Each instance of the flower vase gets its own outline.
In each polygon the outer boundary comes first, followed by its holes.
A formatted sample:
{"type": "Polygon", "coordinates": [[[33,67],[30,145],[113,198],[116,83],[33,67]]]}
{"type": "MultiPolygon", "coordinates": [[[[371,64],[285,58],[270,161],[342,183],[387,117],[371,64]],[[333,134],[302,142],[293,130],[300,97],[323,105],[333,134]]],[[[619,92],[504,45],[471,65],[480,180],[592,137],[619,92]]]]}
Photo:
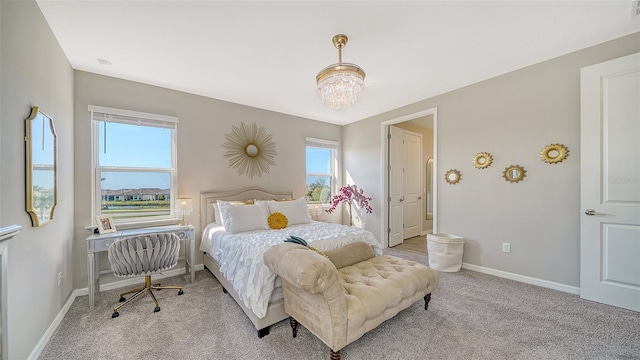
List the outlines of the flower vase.
{"type": "Polygon", "coordinates": [[[350,202],[349,200],[349,226],[353,226],[353,214],[352,209],[353,209],[351,200],[350,202]]]}

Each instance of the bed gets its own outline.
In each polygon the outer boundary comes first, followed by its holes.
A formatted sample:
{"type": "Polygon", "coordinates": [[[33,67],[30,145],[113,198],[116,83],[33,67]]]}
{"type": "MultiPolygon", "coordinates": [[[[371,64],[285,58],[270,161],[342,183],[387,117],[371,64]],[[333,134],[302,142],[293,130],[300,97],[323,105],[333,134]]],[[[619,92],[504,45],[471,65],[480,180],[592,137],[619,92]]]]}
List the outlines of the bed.
{"type": "MultiPolygon", "coordinates": [[[[293,199],[293,193],[288,191],[280,192],[257,188],[245,188],[231,191],[211,191],[200,193],[201,229],[202,235],[200,249],[204,254],[204,265],[216,278],[221,284],[224,292],[231,295],[254,325],[260,338],[269,333],[270,326],[289,317],[284,311],[284,304],[279,279],[262,262],[262,254],[268,247],[282,242],[290,235],[302,237],[318,250],[325,251],[358,241],[368,242],[377,254],[383,253],[377,239],[368,231],[356,227],[313,221],[308,215],[308,211],[300,211],[295,214],[291,213],[292,206],[299,206],[305,199],[293,199]],[[213,206],[219,201],[236,203],[255,200],[255,204],[242,207],[243,210],[272,209],[291,215],[291,224],[281,230],[243,228],[229,221],[222,227],[220,217],[221,211],[213,206]],[[309,218],[304,220],[300,216],[309,218]]],[[[231,207],[236,211],[242,205],[231,207]]]]}

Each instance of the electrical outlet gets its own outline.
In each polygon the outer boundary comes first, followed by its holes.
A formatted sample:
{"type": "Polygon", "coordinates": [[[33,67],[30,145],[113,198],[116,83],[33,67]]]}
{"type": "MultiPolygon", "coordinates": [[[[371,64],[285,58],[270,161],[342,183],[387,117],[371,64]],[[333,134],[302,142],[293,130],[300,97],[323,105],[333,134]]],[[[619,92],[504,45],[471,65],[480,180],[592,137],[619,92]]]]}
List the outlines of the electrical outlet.
{"type": "Polygon", "coordinates": [[[505,253],[510,253],[510,243],[503,243],[502,246],[502,251],[505,253]]]}
{"type": "Polygon", "coordinates": [[[62,272],[60,272],[59,271],[58,276],[57,286],[60,287],[62,282],[63,276],[62,277],[62,272]]]}

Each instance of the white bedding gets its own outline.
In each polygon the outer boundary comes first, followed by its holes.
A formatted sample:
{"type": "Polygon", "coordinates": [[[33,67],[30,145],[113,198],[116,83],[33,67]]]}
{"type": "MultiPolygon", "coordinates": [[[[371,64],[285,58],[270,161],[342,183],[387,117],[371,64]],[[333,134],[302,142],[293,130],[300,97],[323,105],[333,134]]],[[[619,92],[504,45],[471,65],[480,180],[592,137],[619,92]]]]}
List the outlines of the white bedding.
{"type": "Polygon", "coordinates": [[[229,281],[244,303],[248,307],[260,318],[265,317],[268,303],[274,289],[276,276],[263,262],[263,253],[271,246],[281,243],[290,235],[294,235],[304,239],[312,246],[322,251],[330,250],[354,242],[362,241],[372,245],[376,255],[381,255],[382,251],[377,240],[371,232],[358,228],[333,223],[313,222],[306,224],[293,225],[281,230],[258,230],[232,234],[225,232],[223,227],[214,223],[208,225],[203,232],[200,250],[209,253],[220,266],[220,270],[229,281]]]}

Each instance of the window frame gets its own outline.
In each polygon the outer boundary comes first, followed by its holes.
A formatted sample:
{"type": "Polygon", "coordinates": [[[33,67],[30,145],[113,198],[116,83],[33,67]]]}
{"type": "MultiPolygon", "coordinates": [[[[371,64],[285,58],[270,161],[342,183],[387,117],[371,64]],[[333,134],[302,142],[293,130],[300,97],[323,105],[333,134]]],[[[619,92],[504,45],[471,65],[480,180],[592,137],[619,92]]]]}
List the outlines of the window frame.
{"type": "Polygon", "coordinates": [[[330,200],[337,194],[338,186],[338,159],[340,143],[336,141],[307,137],[306,136],[305,143],[305,189],[306,187],[306,179],[310,176],[329,176],[331,180],[330,185],[330,192],[329,201],[325,203],[308,202],[309,206],[320,205],[324,208],[330,208],[330,200]],[[306,165],[308,160],[306,157],[306,151],[309,147],[321,149],[330,150],[330,169],[331,173],[306,173],[306,165]]]}
{"type": "Polygon", "coordinates": [[[176,117],[119,109],[89,105],[91,128],[91,159],[92,164],[91,169],[92,197],[91,195],[92,225],[95,225],[96,217],[102,215],[101,184],[100,180],[102,172],[141,172],[168,173],[170,178],[169,201],[170,210],[168,215],[155,216],[151,219],[147,217],[134,217],[123,219],[116,219],[115,223],[119,225],[140,225],[145,226],[151,223],[161,223],[179,220],[175,212],[175,202],[177,198],[178,181],[177,168],[177,130],[179,119],[176,117]],[[99,166],[99,126],[106,120],[94,118],[100,114],[104,117],[109,116],[118,117],[122,121],[112,120],[107,122],[131,124],[141,126],[167,128],[171,128],[171,166],[167,168],[143,167],[99,166]]]}

